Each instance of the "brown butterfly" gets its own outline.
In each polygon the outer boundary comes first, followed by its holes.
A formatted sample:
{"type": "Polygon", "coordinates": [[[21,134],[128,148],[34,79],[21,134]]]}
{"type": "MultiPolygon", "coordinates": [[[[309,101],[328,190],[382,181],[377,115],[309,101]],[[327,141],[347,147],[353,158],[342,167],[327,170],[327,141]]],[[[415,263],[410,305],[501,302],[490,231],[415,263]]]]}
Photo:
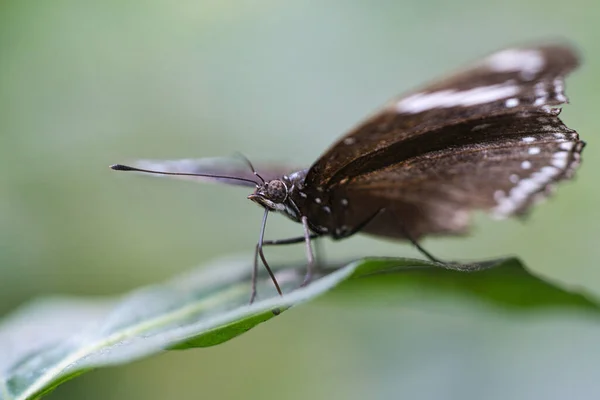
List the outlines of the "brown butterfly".
{"type": "Polygon", "coordinates": [[[258,256],[263,261],[279,293],[280,288],[265,259],[262,246],[306,242],[308,266],[304,284],[309,283],[315,263],[310,240],[324,236],[342,239],[359,232],[385,237],[411,240],[428,258],[435,259],[418,246],[417,240],[426,235],[456,235],[468,232],[470,211],[484,210],[499,218],[523,214],[535,203],[547,196],[557,182],[571,177],[580,163],[580,154],[585,144],[574,130],[567,128],[559,118],[559,106],[567,102],[564,87],[564,77],[578,65],[578,58],[570,46],[556,44],[524,48],[511,48],[496,52],[463,70],[390,102],[384,108],[337,141],[309,168],[294,172],[284,168],[260,168],[260,176],[250,164],[242,167],[222,160],[142,161],[133,166],[113,165],[112,169],[173,175],[257,187],[248,198],[265,209],[255,256],[251,302],[255,299],[258,256]],[[302,237],[275,241],[264,241],[264,233],[267,217],[270,211],[279,212],[304,226],[302,237]]]}

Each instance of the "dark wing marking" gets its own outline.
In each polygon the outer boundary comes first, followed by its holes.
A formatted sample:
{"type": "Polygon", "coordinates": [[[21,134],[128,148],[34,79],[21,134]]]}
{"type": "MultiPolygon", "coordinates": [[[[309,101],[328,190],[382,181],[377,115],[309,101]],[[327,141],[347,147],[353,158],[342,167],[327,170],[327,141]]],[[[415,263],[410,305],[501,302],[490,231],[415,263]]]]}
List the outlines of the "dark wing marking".
{"type": "Polygon", "coordinates": [[[349,227],[359,223],[379,208],[385,208],[386,212],[364,228],[364,232],[388,237],[403,237],[400,226],[404,226],[412,236],[417,237],[429,234],[465,234],[469,224],[469,212],[475,210],[487,211],[499,218],[525,213],[532,204],[544,198],[553,188],[556,182],[570,178],[580,163],[580,154],[584,145],[576,132],[564,126],[557,117],[540,112],[523,112],[514,117],[505,116],[464,122],[454,127],[456,131],[479,132],[485,139],[457,146],[430,151],[425,155],[404,160],[396,164],[355,177],[338,188],[348,201],[348,210],[343,223],[349,227]]]}
{"type": "MultiPolygon", "coordinates": [[[[253,174],[248,165],[239,160],[230,158],[203,158],[201,159],[161,160],[140,160],[130,163],[133,167],[164,172],[189,173],[228,176],[256,181],[258,184],[261,181],[253,174]]],[[[293,170],[288,167],[273,165],[256,165],[257,171],[266,181],[274,179],[279,179],[285,174],[293,170]]],[[[190,180],[204,182],[215,182],[236,185],[254,187],[253,183],[223,178],[184,176],[157,175],[180,179],[190,180]]]]}
{"type": "MultiPolygon", "coordinates": [[[[551,106],[556,106],[568,102],[564,92],[564,77],[578,65],[578,59],[573,49],[564,45],[549,45],[540,47],[507,49],[493,54],[464,70],[391,102],[380,112],[371,117],[337,142],[312,166],[307,177],[307,184],[323,188],[331,187],[342,180],[360,173],[364,164],[368,164],[373,156],[387,155],[385,161],[391,164],[395,161],[393,151],[387,152],[393,145],[402,143],[409,139],[438,129],[442,135],[444,127],[467,121],[497,115],[509,115],[524,111],[542,111],[552,114],[551,106]]],[[[439,140],[449,146],[454,143],[443,135],[439,140]]]]}

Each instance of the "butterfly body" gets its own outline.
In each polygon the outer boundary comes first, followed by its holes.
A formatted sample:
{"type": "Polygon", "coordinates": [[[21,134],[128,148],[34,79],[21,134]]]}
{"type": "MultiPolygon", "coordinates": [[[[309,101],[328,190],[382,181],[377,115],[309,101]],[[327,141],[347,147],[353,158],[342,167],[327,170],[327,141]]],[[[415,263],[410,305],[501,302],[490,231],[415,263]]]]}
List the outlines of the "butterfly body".
{"type": "Polygon", "coordinates": [[[281,213],[296,222],[301,222],[301,216],[307,216],[310,230],[314,233],[320,235],[335,235],[336,217],[343,215],[342,211],[335,207],[328,193],[306,186],[305,180],[308,170],[301,170],[277,179],[271,180],[257,187],[255,192],[247,197],[261,206],[281,213]]]}

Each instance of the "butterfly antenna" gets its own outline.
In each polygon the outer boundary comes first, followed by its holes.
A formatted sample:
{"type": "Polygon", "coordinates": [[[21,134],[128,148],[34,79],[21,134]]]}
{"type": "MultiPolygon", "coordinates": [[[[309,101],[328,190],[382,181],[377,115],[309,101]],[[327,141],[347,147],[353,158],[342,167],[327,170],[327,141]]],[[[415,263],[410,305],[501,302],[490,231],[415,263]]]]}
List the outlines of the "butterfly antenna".
{"type": "Polygon", "coordinates": [[[248,166],[255,176],[256,176],[261,180],[264,185],[266,182],[261,175],[257,173],[253,165],[249,159],[246,156],[239,152],[234,152],[235,156],[236,156],[244,161],[248,166]]]}
{"type": "Polygon", "coordinates": [[[191,173],[175,172],[168,172],[151,170],[138,168],[130,166],[119,164],[115,164],[110,166],[111,169],[119,171],[128,171],[141,172],[145,173],[162,175],[179,176],[185,176],[204,177],[220,179],[227,179],[246,182],[252,183],[254,185],[258,186],[258,182],[248,179],[237,177],[220,175],[208,174],[191,173]]]}

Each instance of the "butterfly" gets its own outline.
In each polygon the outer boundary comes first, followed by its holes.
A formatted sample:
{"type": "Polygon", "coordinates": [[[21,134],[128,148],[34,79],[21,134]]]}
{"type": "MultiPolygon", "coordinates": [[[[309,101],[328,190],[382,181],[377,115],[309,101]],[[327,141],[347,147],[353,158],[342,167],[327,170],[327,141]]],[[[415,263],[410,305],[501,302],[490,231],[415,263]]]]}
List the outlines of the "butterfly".
{"type": "Polygon", "coordinates": [[[411,241],[429,258],[438,261],[418,245],[418,239],[430,235],[463,235],[469,231],[471,213],[476,210],[487,212],[498,218],[525,215],[532,205],[546,198],[554,189],[557,182],[571,178],[581,161],[580,155],[585,145],[576,132],[563,124],[559,117],[560,106],[568,101],[564,91],[564,77],[579,65],[578,57],[573,48],[563,43],[505,49],[490,55],[455,73],[389,102],[383,108],[338,140],[309,168],[297,170],[280,166],[261,167],[259,175],[248,160],[245,165],[217,159],[166,161],[141,161],[131,166],[119,164],[110,167],[116,170],[146,172],[256,187],[248,198],[265,209],[255,254],[251,301],[255,300],[258,257],[264,263],[280,295],[281,290],[264,256],[263,246],[305,242],[308,264],[304,285],[312,280],[315,264],[311,240],[325,236],[338,240],[360,233],[411,241]],[[303,226],[303,235],[297,238],[271,241],[264,241],[266,221],[270,211],[280,213],[303,226]]]}

